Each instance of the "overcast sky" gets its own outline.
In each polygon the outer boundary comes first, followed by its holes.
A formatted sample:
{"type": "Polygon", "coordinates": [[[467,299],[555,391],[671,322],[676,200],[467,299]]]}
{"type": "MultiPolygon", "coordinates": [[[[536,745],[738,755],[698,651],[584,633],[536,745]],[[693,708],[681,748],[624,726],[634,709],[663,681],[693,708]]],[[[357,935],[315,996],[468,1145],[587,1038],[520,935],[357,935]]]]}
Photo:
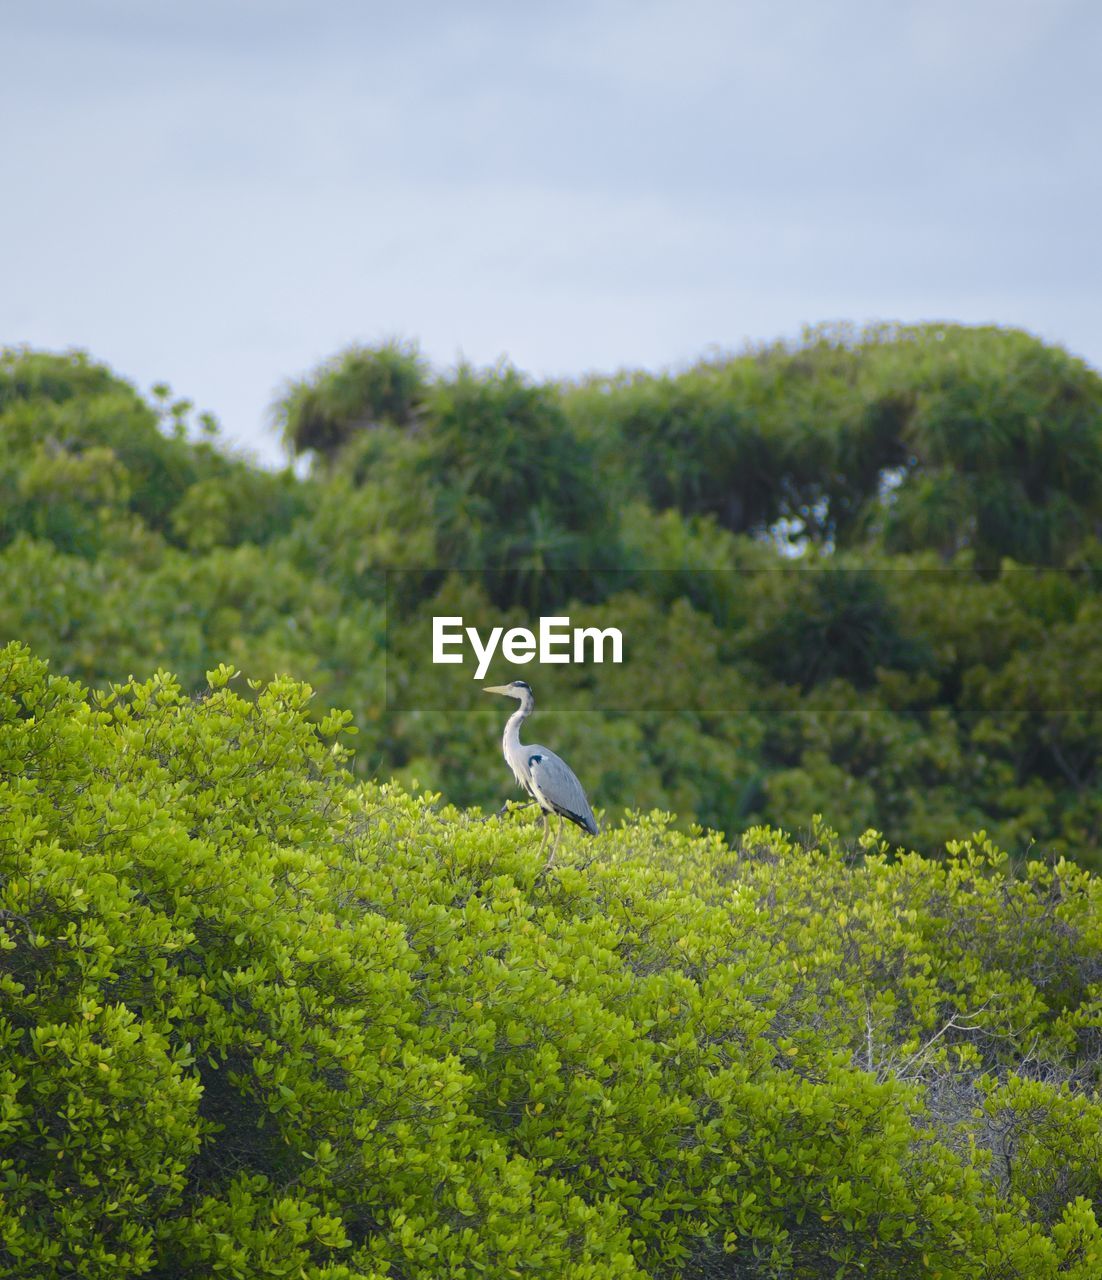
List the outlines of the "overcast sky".
{"type": "Polygon", "coordinates": [[[0,206],[0,344],[84,348],[145,390],[159,379],[218,415],[228,439],[270,462],[281,457],[266,414],[280,385],[353,341],[414,338],[437,366],[508,358],[537,377],[683,365],[709,350],[797,335],[804,325],[828,320],[943,319],[1023,326],[1102,367],[1102,4],[1092,0],[700,0],[525,4],[251,0],[0,0],[0,128],[4,160],[0,206]]]}

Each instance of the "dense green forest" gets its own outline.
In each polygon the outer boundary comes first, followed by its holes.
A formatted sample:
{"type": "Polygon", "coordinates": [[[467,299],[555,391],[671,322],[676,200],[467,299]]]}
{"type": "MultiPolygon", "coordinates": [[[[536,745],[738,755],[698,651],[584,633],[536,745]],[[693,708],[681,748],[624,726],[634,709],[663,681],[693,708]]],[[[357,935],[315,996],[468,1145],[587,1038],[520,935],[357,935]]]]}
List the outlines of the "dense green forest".
{"type": "Polygon", "coordinates": [[[10,351],[0,363],[0,637],[23,640],[59,672],[96,687],[165,667],[192,690],[223,660],[260,679],[282,672],[310,682],[322,702],[352,711],[359,776],[414,780],[459,804],[497,805],[511,792],[497,749],[501,707],[426,660],[425,619],[440,613],[529,623],[543,611],[616,618],[631,642],[624,666],[528,671],[537,689],[539,737],[564,753],[605,815],[658,807],[731,836],[758,822],[802,832],[821,811],[847,840],[874,826],[892,843],[934,854],[959,835],[981,829],[1014,854],[1058,851],[1097,866],[1102,848],[1102,664],[1099,660],[1102,505],[1102,378],[1080,361],[1019,331],[944,327],[809,331],[800,343],[767,347],[664,376],[627,372],[568,385],[535,383],[510,366],[435,372],[405,343],[351,349],[279,393],[273,415],[302,478],[249,465],[221,446],[215,423],[159,387],[150,401],[86,356],[10,351]]]}
{"type": "Polygon", "coordinates": [[[434,372],[410,344],[352,348],[277,394],[272,415],[295,465],[276,474],[232,454],[213,420],[160,386],[147,398],[90,357],[11,350],[0,359],[0,1273],[15,1280],[498,1280],[821,1280],[1095,1280],[1102,1270],[1102,878],[1102,662],[1102,378],[1075,358],[1014,330],[924,327],[822,332],[682,371],[539,384],[509,366],[434,372]],[[605,823],[595,841],[571,830],[549,871],[532,811],[489,815],[513,789],[499,751],[503,710],[464,669],[431,665],[425,639],[434,615],[527,625],[546,612],[624,628],[623,665],[493,669],[494,680],[525,673],[537,688],[537,733],[571,761],[605,823]]]}

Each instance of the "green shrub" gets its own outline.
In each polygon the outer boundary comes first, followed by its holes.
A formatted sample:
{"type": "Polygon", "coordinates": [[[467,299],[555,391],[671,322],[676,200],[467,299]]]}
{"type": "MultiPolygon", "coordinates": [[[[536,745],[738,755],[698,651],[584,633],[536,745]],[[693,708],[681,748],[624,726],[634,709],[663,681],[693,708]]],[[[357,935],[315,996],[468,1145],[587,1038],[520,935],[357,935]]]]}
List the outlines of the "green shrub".
{"type": "Polygon", "coordinates": [[[677,834],[660,815],[632,819],[592,842],[567,839],[558,871],[541,876],[538,827],[525,816],[496,821],[348,776],[344,712],[310,717],[311,690],[285,679],[237,695],[229,667],[211,670],[206,694],[192,699],[166,674],[89,696],[16,645],[0,651],[0,1264],[10,1277],[303,1277],[320,1280],[526,1275],[594,1280],[650,1276],[1093,1276],[1102,1241],[1090,1204],[1101,1192],[1098,1010],[1099,882],[1070,863],[1032,864],[1017,877],[983,838],[960,844],[944,865],[889,853],[873,832],[855,854],[819,825],[803,843],[757,828],[734,850],[716,836],[677,834]]]}

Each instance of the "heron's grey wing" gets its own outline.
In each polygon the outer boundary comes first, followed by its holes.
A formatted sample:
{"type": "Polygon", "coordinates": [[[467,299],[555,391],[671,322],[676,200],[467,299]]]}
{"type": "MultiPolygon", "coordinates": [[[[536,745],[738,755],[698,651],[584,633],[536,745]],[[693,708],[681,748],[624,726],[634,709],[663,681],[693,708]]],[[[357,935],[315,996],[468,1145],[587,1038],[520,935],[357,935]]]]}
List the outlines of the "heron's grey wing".
{"type": "Polygon", "coordinates": [[[591,834],[598,834],[599,828],[582,786],[574,773],[559,756],[543,747],[528,747],[528,769],[535,795],[546,807],[576,823],[591,834]]]}

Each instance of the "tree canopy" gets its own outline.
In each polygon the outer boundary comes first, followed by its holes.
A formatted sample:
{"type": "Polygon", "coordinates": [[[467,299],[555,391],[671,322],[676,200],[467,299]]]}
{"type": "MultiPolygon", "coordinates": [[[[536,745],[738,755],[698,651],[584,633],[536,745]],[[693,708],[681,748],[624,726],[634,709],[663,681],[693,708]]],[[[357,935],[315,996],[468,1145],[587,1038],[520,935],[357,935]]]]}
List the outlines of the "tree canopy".
{"type": "Polygon", "coordinates": [[[590,789],[614,811],[656,805],[734,836],[755,821],[802,830],[829,797],[832,822],[849,838],[871,825],[905,846],[936,854],[965,827],[985,829],[1016,854],[1038,845],[1094,864],[1102,847],[1097,663],[1102,379],[1079,361],[1016,330],[929,327],[810,331],[802,341],[709,360],[678,374],[625,373],[568,385],[534,381],[510,365],[433,372],[410,343],[347,351],[299,383],[339,425],[320,447],[286,395],[279,401],[288,443],[314,460],[306,478],[266,471],[232,456],[211,421],[161,387],[149,401],[90,357],[10,350],[0,364],[0,635],[26,640],[60,672],[98,687],[168,665],[191,690],[222,660],[263,678],[289,672],[352,712],[359,734],[355,766],[362,776],[393,775],[437,788],[458,804],[500,802],[507,793],[494,753],[496,712],[472,685],[427,664],[426,619],[441,613],[528,624],[540,612],[623,622],[631,647],[624,668],[542,670],[540,736],[560,744],[590,789]]]}

